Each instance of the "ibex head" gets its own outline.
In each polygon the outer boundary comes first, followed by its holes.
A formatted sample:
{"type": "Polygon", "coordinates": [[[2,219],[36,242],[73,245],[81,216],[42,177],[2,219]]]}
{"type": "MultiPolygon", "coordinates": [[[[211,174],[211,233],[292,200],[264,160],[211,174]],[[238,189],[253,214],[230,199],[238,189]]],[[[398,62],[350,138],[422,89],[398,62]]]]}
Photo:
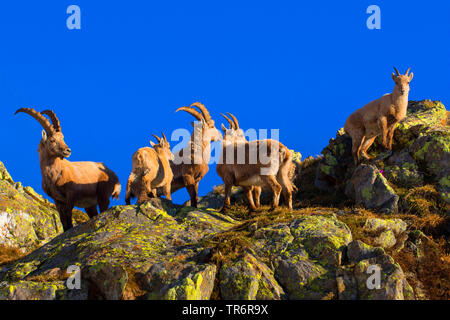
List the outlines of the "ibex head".
{"type": "MultiPolygon", "coordinates": [[[[176,112],[181,110],[187,112],[196,118],[202,125],[202,133],[203,141],[217,141],[222,139],[222,135],[219,131],[215,126],[215,122],[214,122],[205,106],[199,102],[195,102],[188,107],[181,107],[176,110],[176,112]],[[198,108],[201,111],[199,112],[194,108],[194,106],[198,108]]],[[[191,122],[192,126],[195,127],[194,122],[191,122]]]]}
{"type": "Polygon", "coordinates": [[[61,131],[60,123],[54,112],[50,110],[39,112],[31,108],[20,108],[14,113],[16,114],[20,112],[26,113],[34,118],[41,124],[44,129],[42,132],[42,139],[40,143],[38,151],[45,151],[48,155],[56,157],[65,158],[69,157],[71,154],[71,150],[64,141],[64,137],[61,131]],[[51,122],[43,115],[47,115],[50,119],[52,123],[51,122]]]}
{"type": "Polygon", "coordinates": [[[392,73],[392,78],[395,82],[395,86],[394,90],[398,90],[398,91],[401,95],[406,94],[408,94],[410,89],[409,84],[410,82],[413,78],[414,74],[412,73],[409,74],[410,69],[409,67],[405,74],[400,74],[398,70],[394,67],[395,73],[396,74],[392,73]]]}
{"type": "Polygon", "coordinates": [[[246,141],[245,135],[242,129],[239,128],[239,124],[237,118],[232,114],[227,112],[228,114],[232,119],[232,120],[225,115],[221,114],[228,122],[229,126],[228,130],[222,123],[221,127],[224,134],[224,140],[227,142],[246,141]]]}
{"type": "Polygon", "coordinates": [[[156,139],[158,142],[158,144],[156,144],[151,141],[150,142],[151,146],[155,149],[158,154],[165,154],[168,160],[174,160],[174,156],[172,152],[171,153],[170,145],[164,133],[162,133],[162,138],[159,137],[153,134],[153,135],[156,139]]]}

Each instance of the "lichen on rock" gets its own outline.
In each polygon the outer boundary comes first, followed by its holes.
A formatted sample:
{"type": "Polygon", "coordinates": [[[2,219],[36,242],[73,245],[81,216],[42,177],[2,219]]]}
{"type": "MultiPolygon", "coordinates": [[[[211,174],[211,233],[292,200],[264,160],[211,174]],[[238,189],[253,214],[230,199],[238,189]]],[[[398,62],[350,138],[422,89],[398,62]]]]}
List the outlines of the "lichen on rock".
{"type": "MultiPolygon", "coordinates": [[[[450,155],[450,132],[447,123],[447,112],[443,104],[438,101],[422,100],[424,101],[409,101],[407,115],[397,126],[394,136],[393,151],[392,155],[384,154],[378,138],[369,151],[374,159],[367,161],[363,161],[363,165],[375,166],[390,183],[398,188],[408,188],[421,186],[431,180],[436,186],[443,202],[450,203],[450,170],[448,166],[450,155]]],[[[341,128],[336,135],[322,151],[323,156],[318,164],[315,179],[315,186],[320,190],[331,192],[345,188],[360,167],[354,167],[351,152],[352,145],[350,137],[341,128]]],[[[357,198],[356,203],[370,209],[375,209],[371,201],[365,201],[357,198]]],[[[392,202],[387,209],[382,207],[382,211],[391,212],[395,211],[395,206],[392,202]]],[[[370,190],[366,189],[360,195],[370,197],[370,190]]],[[[352,191],[347,190],[350,198],[355,195],[352,191]]]]}
{"type": "Polygon", "coordinates": [[[242,258],[236,261],[223,265],[220,272],[220,283],[221,295],[223,299],[232,300],[279,300],[284,297],[284,292],[282,288],[275,279],[272,271],[263,263],[250,254],[245,254],[242,258]]]}
{"type": "Polygon", "coordinates": [[[14,182],[1,161],[0,163],[0,245],[19,248],[28,251],[35,248],[53,238],[63,230],[59,218],[58,212],[45,200],[30,187],[22,187],[14,182]]]}
{"type": "MultiPolygon", "coordinates": [[[[240,205],[231,208],[237,212],[227,216],[217,211],[223,204],[222,186],[217,187],[201,199],[199,209],[177,205],[165,199],[152,199],[140,205],[115,206],[91,220],[84,220],[63,234],[57,213],[49,202],[30,188],[15,182],[0,162],[0,242],[28,250],[37,249],[23,257],[0,266],[0,300],[23,299],[165,299],[169,300],[246,299],[403,299],[426,298],[426,290],[420,291],[420,281],[411,276],[411,269],[403,272],[405,255],[419,265],[430,253],[425,250],[427,244],[432,240],[417,230],[416,217],[430,215],[427,223],[441,222],[450,187],[448,171],[449,128],[442,123],[445,108],[438,102],[425,101],[415,102],[410,101],[407,118],[398,125],[392,155],[379,156],[382,149],[376,142],[372,150],[373,159],[354,167],[351,155],[351,138],[340,129],[323,152],[323,156],[315,159],[309,157],[301,163],[301,154],[293,152],[297,177],[294,181],[300,191],[295,199],[297,210],[278,209],[269,213],[264,206],[256,213],[239,212],[240,205]],[[316,197],[333,198],[340,207],[310,205],[302,197],[305,187],[298,181],[310,181],[309,191],[316,197]],[[81,290],[69,290],[66,285],[67,268],[74,265],[81,268],[81,290]],[[374,288],[370,284],[375,270],[380,271],[380,286],[374,288]],[[401,211],[398,215],[386,217],[381,213],[393,213],[401,211]]],[[[241,188],[233,188],[233,203],[244,204],[241,188]]],[[[432,227],[434,231],[446,228],[444,224],[432,227]]]]}
{"type": "Polygon", "coordinates": [[[399,198],[386,179],[376,167],[371,165],[362,164],[357,167],[348,183],[345,191],[347,196],[354,198],[356,203],[365,207],[365,208],[378,210],[385,213],[393,213],[397,211],[399,198]]]}
{"type": "Polygon", "coordinates": [[[350,264],[338,268],[337,273],[338,295],[339,299],[344,300],[407,300],[415,298],[413,290],[409,284],[403,271],[399,265],[381,248],[372,247],[360,241],[355,241],[349,244],[349,256],[350,264]]]}
{"type": "Polygon", "coordinates": [[[164,270],[173,277],[170,286],[158,294],[154,292],[148,296],[168,299],[209,298],[215,276],[215,266],[208,266],[205,272],[198,271],[191,277],[178,274],[175,265],[188,265],[190,261],[200,261],[204,249],[197,243],[204,237],[231,228],[236,224],[232,219],[212,211],[180,210],[175,206],[169,212],[159,209],[148,202],[138,206],[117,206],[89,221],[62,234],[29,255],[5,267],[0,274],[0,279],[13,283],[44,274],[48,270],[57,268],[64,270],[71,265],[79,265],[82,269],[82,279],[88,282],[101,298],[108,299],[120,299],[126,289],[130,272],[134,274],[146,274],[155,265],[164,261],[164,270]],[[191,221],[193,211],[198,213],[199,220],[191,221]]]}

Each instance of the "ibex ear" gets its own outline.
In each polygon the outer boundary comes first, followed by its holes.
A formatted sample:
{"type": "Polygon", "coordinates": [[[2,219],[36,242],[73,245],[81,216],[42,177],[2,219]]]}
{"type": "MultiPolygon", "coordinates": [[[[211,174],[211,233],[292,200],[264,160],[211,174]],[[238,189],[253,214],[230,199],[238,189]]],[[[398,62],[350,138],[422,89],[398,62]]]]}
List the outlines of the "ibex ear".
{"type": "Polygon", "coordinates": [[[392,74],[392,78],[394,81],[395,83],[396,79],[396,76],[393,72],[392,74]]]}
{"type": "Polygon", "coordinates": [[[153,147],[156,145],[153,141],[150,140],[150,145],[153,147]]]}
{"type": "Polygon", "coordinates": [[[227,129],[222,122],[221,127],[222,130],[225,134],[227,130],[227,129]]]}
{"type": "Polygon", "coordinates": [[[47,134],[45,130],[42,130],[42,140],[45,142],[47,139],[47,134]]]}
{"type": "Polygon", "coordinates": [[[410,82],[413,78],[414,74],[411,72],[409,76],[409,80],[410,82]]]}

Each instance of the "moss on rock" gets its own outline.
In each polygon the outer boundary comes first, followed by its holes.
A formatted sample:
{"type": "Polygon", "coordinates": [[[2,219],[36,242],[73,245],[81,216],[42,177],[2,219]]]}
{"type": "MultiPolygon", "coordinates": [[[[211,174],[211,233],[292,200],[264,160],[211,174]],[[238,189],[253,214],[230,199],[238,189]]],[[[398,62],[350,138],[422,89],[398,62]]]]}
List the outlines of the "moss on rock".
{"type": "Polygon", "coordinates": [[[31,250],[43,244],[62,232],[62,226],[60,222],[59,215],[52,204],[38,194],[30,187],[24,187],[19,183],[15,183],[2,163],[0,161],[0,245],[19,248],[25,251],[31,250]]]}
{"type": "Polygon", "coordinates": [[[220,271],[220,286],[221,298],[226,299],[251,300],[280,300],[284,295],[284,291],[275,279],[272,271],[263,263],[259,261],[251,254],[246,254],[238,260],[223,265],[220,271]]]}

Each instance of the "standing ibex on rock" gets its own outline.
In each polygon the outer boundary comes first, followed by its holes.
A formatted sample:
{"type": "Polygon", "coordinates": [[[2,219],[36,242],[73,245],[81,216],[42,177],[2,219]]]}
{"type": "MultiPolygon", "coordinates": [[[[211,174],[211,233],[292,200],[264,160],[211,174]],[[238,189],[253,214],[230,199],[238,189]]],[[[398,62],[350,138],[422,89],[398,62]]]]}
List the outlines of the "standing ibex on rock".
{"type": "Polygon", "coordinates": [[[108,209],[111,196],[117,200],[120,194],[121,186],[115,173],[106,167],[103,163],[87,162],[71,162],[65,159],[70,156],[71,151],[64,141],[64,137],[61,131],[60,122],[52,110],[46,110],[41,113],[29,108],[22,108],[17,110],[15,114],[23,112],[35,118],[43,127],[42,136],[38,149],[42,179],[43,190],[53,199],[60,216],[64,231],[72,228],[72,211],[75,206],[80,207],[85,209],[90,218],[98,215],[97,206],[98,205],[101,213],[108,209]],[[48,115],[52,122],[52,125],[44,115],[48,115]]]}
{"type": "MultiPolygon", "coordinates": [[[[223,144],[222,149],[231,143],[238,142],[248,142],[242,129],[239,128],[239,123],[236,117],[232,113],[227,112],[232,119],[232,120],[225,115],[221,114],[229,123],[229,128],[227,129],[222,122],[221,127],[223,134],[223,144]]],[[[255,207],[258,208],[260,207],[260,199],[262,190],[261,186],[256,185],[251,187],[251,190],[255,207]]]]}
{"type": "Polygon", "coordinates": [[[392,73],[392,78],[395,82],[395,86],[393,92],[371,102],[359,109],[349,116],[344,127],[345,132],[351,136],[352,140],[352,154],[356,165],[360,160],[360,154],[369,160],[371,158],[366,152],[374,142],[377,136],[382,135],[382,144],[384,148],[391,150],[393,137],[397,123],[403,119],[406,115],[408,103],[409,84],[413,77],[413,73],[409,74],[409,68],[404,75],[401,75],[398,70],[394,68],[396,74],[392,73]]]}
{"type": "Polygon", "coordinates": [[[157,140],[159,144],[150,143],[153,148],[145,147],[140,149],[133,154],[132,159],[132,171],[128,180],[125,199],[128,206],[132,197],[138,196],[138,203],[141,203],[148,199],[148,194],[152,194],[153,198],[157,196],[156,192],[157,188],[161,188],[167,200],[171,200],[171,186],[173,175],[169,161],[174,159],[174,156],[170,149],[170,145],[164,133],[162,133],[162,139],[155,135],[153,135],[157,140]]]}
{"type": "Polygon", "coordinates": [[[211,141],[216,141],[222,139],[222,135],[217,129],[214,122],[205,106],[199,102],[195,102],[188,107],[180,107],[175,111],[185,111],[201,122],[197,124],[191,123],[194,128],[194,131],[188,144],[185,148],[179,151],[175,155],[175,160],[170,163],[174,175],[171,187],[173,193],[185,186],[190,196],[190,205],[197,208],[198,196],[198,190],[199,182],[206,174],[209,170],[209,162],[211,150],[210,145],[211,141]],[[194,106],[198,108],[200,112],[193,108],[194,106]]]}
{"type": "Polygon", "coordinates": [[[279,201],[281,192],[282,192],[288,207],[292,210],[292,193],[295,188],[289,178],[289,174],[292,167],[292,156],[290,150],[279,142],[271,139],[259,140],[248,142],[243,132],[239,127],[236,117],[229,113],[233,121],[222,114],[228,121],[230,125],[230,130],[222,125],[222,129],[224,132],[224,137],[222,149],[221,162],[216,167],[217,172],[224,182],[225,186],[225,198],[222,212],[226,212],[230,206],[230,196],[232,186],[239,186],[243,187],[250,211],[255,211],[260,205],[259,201],[262,187],[267,185],[273,192],[272,209],[277,208],[279,201]],[[231,152],[231,157],[226,155],[231,152]]]}

